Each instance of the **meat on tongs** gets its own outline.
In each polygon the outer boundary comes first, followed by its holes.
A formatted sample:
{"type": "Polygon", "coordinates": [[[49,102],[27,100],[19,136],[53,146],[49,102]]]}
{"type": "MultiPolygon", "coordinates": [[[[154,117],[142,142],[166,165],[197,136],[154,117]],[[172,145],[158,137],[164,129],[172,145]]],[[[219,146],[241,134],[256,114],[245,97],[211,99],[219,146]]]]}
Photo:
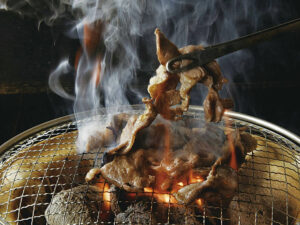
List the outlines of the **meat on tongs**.
{"type": "MultiPolygon", "coordinates": [[[[155,118],[159,114],[166,119],[171,120],[178,120],[182,118],[183,112],[187,111],[189,106],[190,98],[189,94],[192,88],[199,82],[204,84],[209,89],[208,94],[204,102],[205,119],[209,122],[217,122],[221,120],[225,108],[231,108],[233,105],[231,100],[220,98],[218,92],[226,81],[225,77],[222,77],[219,65],[214,61],[208,64],[204,67],[197,67],[185,72],[177,74],[172,74],[167,71],[165,66],[167,61],[177,56],[198,50],[202,50],[203,46],[187,46],[179,49],[162,34],[157,28],[155,32],[156,37],[157,55],[160,65],[156,71],[156,76],[152,77],[148,86],[148,91],[152,99],[144,98],[143,101],[146,105],[146,109],[144,113],[138,117],[134,116],[129,120],[122,133],[117,146],[107,151],[111,154],[119,153],[120,154],[125,154],[130,151],[134,143],[137,133],[142,129],[150,125],[155,118]],[[180,84],[179,91],[176,87],[180,84]]],[[[188,63],[187,61],[183,61],[182,64],[188,63]]]]}

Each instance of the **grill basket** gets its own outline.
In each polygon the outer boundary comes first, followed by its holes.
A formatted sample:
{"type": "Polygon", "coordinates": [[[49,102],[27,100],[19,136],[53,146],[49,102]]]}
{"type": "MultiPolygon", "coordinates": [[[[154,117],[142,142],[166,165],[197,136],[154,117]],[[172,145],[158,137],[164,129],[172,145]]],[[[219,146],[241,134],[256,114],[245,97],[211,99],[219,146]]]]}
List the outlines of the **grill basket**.
{"type": "MultiPolygon", "coordinates": [[[[54,195],[61,191],[76,187],[85,183],[84,178],[87,171],[97,164],[103,153],[94,154],[90,153],[76,154],[77,126],[100,118],[104,118],[108,115],[106,111],[100,111],[98,117],[88,117],[76,121],[73,115],[64,117],[45,123],[26,131],[5,143],[0,148],[0,174],[2,178],[0,182],[0,224],[46,224],[44,212],[54,195]]],[[[228,209],[219,205],[219,207],[204,208],[196,211],[193,217],[197,218],[198,224],[299,224],[300,212],[300,139],[295,135],[277,126],[256,118],[233,112],[227,112],[232,128],[246,127],[246,131],[253,135],[258,141],[257,149],[247,155],[246,161],[238,172],[239,180],[238,190],[228,209]],[[209,212],[214,211],[213,217],[209,212]]],[[[186,207],[171,203],[157,203],[154,199],[156,193],[146,193],[150,196],[148,202],[150,214],[155,216],[156,221],[151,221],[151,216],[148,224],[179,224],[172,220],[172,215],[178,213],[177,207],[186,207]],[[160,215],[164,213],[164,218],[160,220],[160,215]]],[[[102,191],[100,192],[99,209],[95,211],[97,222],[92,224],[115,224],[109,209],[105,210],[101,205],[107,205],[107,199],[103,196],[108,192],[105,188],[105,180],[101,180],[102,191]]],[[[183,116],[204,120],[203,108],[191,105],[189,111],[183,116]]],[[[131,113],[141,113],[141,106],[132,106],[131,113]]],[[[183,214],[185,224],[190,224],[188,219],[191,215],[187,212],[183,214]]],[[[85,212],[76,210],[73,212],[80,218],[85,212]]],[[[141,193],[130,193],[136,200],[141,193]]],[[[67,202],[73,208],[74,201],[67,202]]],[[[197,204],[191,207],[198,208],[197,204]]],[[[62,220],[61,224],[65,224],[62,220]]],[[[79,224],[87,224],[83,222],[79,224]]]]}

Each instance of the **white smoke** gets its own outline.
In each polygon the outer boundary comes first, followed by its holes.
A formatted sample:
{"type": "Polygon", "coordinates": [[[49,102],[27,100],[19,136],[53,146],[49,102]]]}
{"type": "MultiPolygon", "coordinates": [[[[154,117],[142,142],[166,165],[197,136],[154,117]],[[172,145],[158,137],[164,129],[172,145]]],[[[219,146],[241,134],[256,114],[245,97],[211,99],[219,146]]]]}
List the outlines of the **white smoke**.
{"type": "MultiPolygon", "coordinates": [[[[127,93],[131,83],[141,78],[137,76],[137,71],[149,71],[152,75],[156,69],[157,61],[155,54],[155,40],[153,32],[158,27],[172,41],[179,47],[190,44],[201,44],[205,46],[231,40],[266,27],[260,27],[261,21],[270,21],[272,26],[284,21],[278,19],[286,18],[286,12],[292,11],[282,2],[267,0],[263,1],[259,0],[233,0],[229,1],[219,0],[101,0],[17,0],[13,1],[7,0],[0,0],[2,7],[33,17],[48,24],[55,24],[56,20],[60,21],[64,19],[71,21],[71,27],[67,33],[78,34],[80,39],[84,44],[84,26],[102,21],[103,29],[99,32],[101,49],[95,54],[101,55],[101,61],[96,57],[89,55],[84,47],[76,72],[74,113],[98,109],[103,106],[109,107],[129,104],[127,93]],[[100,84],[96,86],[95,69],[100,64],[101,69],[100,84]]],[[[232,80],[235,76],[239,76],[253,66],[253,56],[245,49],[218,60],[225,77],[232,80]]],[[[49,80],[50,88],[63,97],[72,97],[64,92],[59,82],[59,74],[64,74],[68,67],[65,61],[64,66],[60,65],[51,75],[49,80]]],[[[201,104],[203,99],[202,89],[199,85],[192,93],[192,99],[197,98],[201,104]]]]}

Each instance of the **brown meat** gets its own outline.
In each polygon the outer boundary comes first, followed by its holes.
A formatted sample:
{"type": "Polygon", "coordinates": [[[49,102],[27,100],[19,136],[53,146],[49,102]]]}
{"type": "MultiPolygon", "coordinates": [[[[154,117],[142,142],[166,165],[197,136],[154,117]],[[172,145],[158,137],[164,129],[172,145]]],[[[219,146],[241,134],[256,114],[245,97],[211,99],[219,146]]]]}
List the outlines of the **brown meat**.
{"type": "Polygon", "coordinates": [[[165,37],[163,33],[161,33],[159,29],[156,29],[155,32],[156,37],[157,55],[160,64],[164,65],[171,59],[180,55],[180,54],[176,46],[165,37]]]}
{"type": "MultiPolygon", "coordinates": [[[[161,191],[165,191],[172,187],[177,178],[186,179],[192,169],[197,167],[212,166],[216,159],[214,153],[210,153],[209,150],[203,150],[202,148],[198,148],[202,144],[193,140],[187,141],[189,140],[181,141],[180,138],[180,133],[176,134],[178,138],[170,138],[171,143],[165,142],[166,138],[166,126],[161,124],[157,124],[151,126],[140,133],[146,133],[141,137],[146,137],[147,135],[146,131],[151,131],[151,133],[156,130],[159,137],[154,138],[157,148],[143,149],[134,150],[126,155],[116,155],[113,160],[105,165],[101,168],[95,168],[89,171],[86,176],[86,181],[90,181],[94,179],[96,175],[101,173],[106,180],[120,188],[130,191],[140,191],[145,187],[154,186],[161,191]],[[172,149],[178,146],[183,146],[176,150],[172,149]]],[[[188,134],[192,137],[192,131],[188,132],[183,128],[181,134],[188,134]]],[[[170,132],[170,136],[172,137],[172,133],[170,132]]]]}
{"type": "MultiPolygon", "coordinates": [[[[148,87],[148,91],[152,99],[154,99],[154,104],[157,111],[160,114],[165,118],[171,120],[176,120],[180,119],[184,111],[188,110],[190,98],[189,94],[192,88],[199,82],[201,82],[209,88],[209,94],[205,102],[205,112],[207,121],[212,121],[217,122],[221,120],[225,108],[231,108],[233,105],[231,100],[224,100],[220,98],[217,92],[227,80],[222,77],[220,68],[216,62],[214,61],[202,67],[197,67],[185,72],[177,74],[171,74],[166,71],[165,64],[167,61],[181,54],[185,54],[205,49],[201,46],[187,46],[179,49],[171,42],[158,30],[155,31],[156,36],[157,54],[159,60],[161,64],[156,72],[156,76],[150,79],[150,82],[148,87]],[[176,90],[177,86],[180,82],[181,85],[178,91],[176,90]],[[179,105],[180,106],[171,107],[175,105],[179,105]]],[[[184,60],[181,62],[182,66],[189,64],[189,60],[184,60]]]]}
{"type": "Polygon", "coordinates": [[[222,102],[217,91],[213,90],[215,89],[211,87],[212,88],[209,88],[208,94],[205,99],[203,103],[205,115],[206,122],[207,121],[217,122],[220,121],[224,112],[224,110],[222,102]]]}
{"type": "MultiPolygon", "coordinates": [[[[125,126],[129,117],[129,115],[124,113],[119,113],[121,114],[114,115],[107,125],[106,124],[106,129],[100,130],[102,131],[97,131],[90,136],[88,138],[86,148],[87,152],[98,151],[97,149],[103,147],[108,146],[114,143],[120,135],[120,134],[122,130],[125,126]]],[[[84,129],[82,132],[86,132],[84,129]]]]}
{"type": "MultiPolygon", "coordinates": [[[[178,74],[170,74],[165,67],[165,63],[172,58],[177,56],[195,51],[203,50],[203,46],[189,46],[179,49],[171,42],[157,29],[155,32],[156,38],[157,56],[160,63],[161,63],[156,72],[156,76],[151,78],[148,87],[148,91],[151,97],[151,99],[144,98],[143,101],[146,105],[146,109],[144,113],[138,117],[134,116],[130,118],[119,139],[117,146],[109,150],[109,154],[116,154],[114,153],[124,154],[128,153],[132,148],[138,132],[147,127],[152,123],[158,114],[169,120],[178,120],[182,118],[182,113],[188,110],[190,99],[189,95],[192,88],[199,82],[201,82],[209,88],[209,93],[204,103],[206,121],[212,121],[216,122],[220,121],[224,112],[224,108],[232,107],[232,102],[229,100],[224,100],[220,98],[217,91],[221,89],[223,84],[227,80],[222,77],[220,68],[215,61],[209,63],[203,67],[197,67],[185,72],[178,74]],[[177,87],[179,83],[181,84],[178,91],[177,87]]],[[[107,129],[103,134],[96,135],[100,141],[100,145],[105,143],[106,137],[113,132],[107,129]]],[[[90,142],[93,143],[97,142],[97,138],[93,137],[90,142]]],[[[188,60],[183,60],[182,65],[189,63],[188,60]]],[[[90,144],[91,148],[95,146],[94,144],[90,144]]],[[[112,140],[108,140],[109,144],[112,140]]]]}
{"type": "Polygon", "coordinates": [[[227,140],[223,148],[223,155],[219,157],[212,167],[211,171],[205,181],[198,183],[191,184],[186,186],[181,189],[176,193],[174,195],[178,202],[188,204],[192,202],[198,198],[204,198],[207,202],[211,204],[215,204],[219,205],[222,200],[224,205],[224,203],[229,204],[233,197],[238,183],[236,171],[234,169],[238,169],[244,161],[247,153],[252,151],[256,148],[257,144],[256,140],[248,133],[237,131],[229,133],[229,140],[227,140]],[[231,169],[231,164],[232,154],[235,154],[237,168],[231,169]],[[230,147],[231,143],[235,150],[233,153],[230,148],[230,147]]]}
{"type": "Polygon", "coordinates": [[[114,154],[117,152],[120,154],[124,154],[128,153],[131,149],[134,143],[137,133],[144,128],[148,127],[156,117],[157,113],[154,108],[151,100],[144,97],[143,101],[146,105],[146,109],[144,113],[138,117],[134,115],[128,121],[126,125],[121,134],[118,146],[109,150],[108,153],[110,154],[114,154]]]}
{"type": "Polygon", "coordinates": [[[200,183],[196,183],[190,184],[182,188],[176,193],[174,195],[176,199],[179,203],[189,204],[198,198],[202,198],[210,204],[217,205],[223,204],[228,205],[232,199],[234,195],[238,185],[237,176],[236,172],[228,166],[219,166],[213,170],[212,169],[206,180],[200,183]]]}
{"type": "Polygon", "coordinates": [[[147,164],[145,150],[140,149],[127,155],[122,155],[116,156],[112,162],[108,163],[99,169],[94,169],[89,172],[86,177],[86,181],[91,181],[97,173],[101,173],[102,175],[108,182],[113,184],[120,188],[124,189],[131,192],[142,191],[144,187],[149,187],[153,183],[155,178],[150,174],[149,167],[147,167],[147,164]]]}

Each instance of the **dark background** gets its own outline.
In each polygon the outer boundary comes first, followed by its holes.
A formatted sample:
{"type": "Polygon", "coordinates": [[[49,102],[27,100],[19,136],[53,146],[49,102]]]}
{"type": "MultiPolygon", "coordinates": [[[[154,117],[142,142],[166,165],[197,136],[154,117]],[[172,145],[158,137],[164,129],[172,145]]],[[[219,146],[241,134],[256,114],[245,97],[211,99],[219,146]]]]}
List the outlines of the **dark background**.
{"type": "MultiPolygon", "coordinates": [[[[63,33],[65,29],[64,25],[48,26],[43,23],[39,26],[34,18],[22,17],[12,12],[0,10],[0,121],[1,127],[0,144],[13,137],[23,131],[41,123],[73,112],[72,107],[73,103],[58,96],[51,91],[48,86],[48,79],[50,72],[54,70],[60,61],[67,57],[73,62],[75,53],[79,47],[79,40],[66,37],[63,33]]],[[[299,102],[300,92],[300,64],[300,32],[289,34],[270,42],[261,44],[248,50],[254,58],[250,65],[242,72],[237,71],[226,88],[236,103],[235,110],[244,113],[258,117],[283,127],[299,135],[300,131],[300,106],[299,102]]],[[[299,6],[296,1],[285,1],[294,8],[293,13],[278,19],[279,23],[300,17],[299,6]]],[[[74,76],[68,73],[64,78],[63,83],[66,89],[72,92],[74,76]]],[[[150,76],[140,75],[135,87],[144,90],[150,76]]],[[[266,20],[262,22],[261,28],[267,27],[273,24],[266,20]]],[[[131,103],[138,103],[136,97],[131,96],[131,103]]],[[[245,22],[245,33],[254,32],[250,29],[248,30],[245,22]]],[[[198,100],[193,100],[191,104],[202,104],[198,100]]],[[[222,69],[226,70],[229,64],[224,64],[222,69]]],[[[222,68],[222,61],[219,62],[222,68]]]]}

